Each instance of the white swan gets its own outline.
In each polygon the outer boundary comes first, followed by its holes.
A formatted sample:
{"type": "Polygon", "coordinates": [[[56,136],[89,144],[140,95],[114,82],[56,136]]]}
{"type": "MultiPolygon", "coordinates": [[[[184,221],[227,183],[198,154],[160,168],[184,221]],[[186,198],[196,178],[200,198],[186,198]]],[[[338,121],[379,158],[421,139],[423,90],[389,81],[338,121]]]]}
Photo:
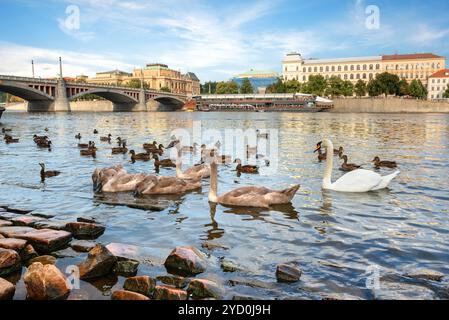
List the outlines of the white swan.
{"type": "Polygon", "coordinates": [[[332,184],[331,178],[333,167],[333,152],[334,148],[333,144],[330,140],[326,139],[322,143],[322,147],[326,148],[327,156],[327,160],[323,180],[323,189],[334,190],[334,191],[359,193],[384,189],[387,188],[391,181],[400,173],[399,171],[387,176],[382,176],[372,171],[361,169],[355,170],[346,174],[332,184]]]}

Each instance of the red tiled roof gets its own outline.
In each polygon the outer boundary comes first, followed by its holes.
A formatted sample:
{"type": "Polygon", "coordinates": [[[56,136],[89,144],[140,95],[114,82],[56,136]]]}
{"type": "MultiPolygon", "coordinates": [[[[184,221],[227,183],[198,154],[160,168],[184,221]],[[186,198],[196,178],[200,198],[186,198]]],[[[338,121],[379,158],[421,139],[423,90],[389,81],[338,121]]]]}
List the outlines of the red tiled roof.
{"type": "Polygon", "coordinates": [[[449,69],[445,69],[441,70],[431,75],[430,78],[449,78],[449,69]]]}
{"type": "Polygon", "coordinates": [[[415,59],[428,59],[443,58],[445,57],[434,55],[436,54],[428,53],[419,53],[415,54],[400,54],[388,55],[384,55],[382,56],[382,60],[396,60],[415,59]]]}

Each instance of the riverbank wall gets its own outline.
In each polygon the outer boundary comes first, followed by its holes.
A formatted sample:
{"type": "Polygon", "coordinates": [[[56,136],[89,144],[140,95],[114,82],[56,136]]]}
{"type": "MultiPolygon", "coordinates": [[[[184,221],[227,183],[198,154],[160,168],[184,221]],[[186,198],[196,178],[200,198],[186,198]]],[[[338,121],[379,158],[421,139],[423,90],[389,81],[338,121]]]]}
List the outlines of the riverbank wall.
{"type": "Polygon", "coordinates": [[[381,98],[358,99],[354,98],[340,99],[334,99],[334,107],[330,112],[337,113],[449,113],[449,102],[437,102],[411,99],[389,98],[385,99],[381,98]]]}

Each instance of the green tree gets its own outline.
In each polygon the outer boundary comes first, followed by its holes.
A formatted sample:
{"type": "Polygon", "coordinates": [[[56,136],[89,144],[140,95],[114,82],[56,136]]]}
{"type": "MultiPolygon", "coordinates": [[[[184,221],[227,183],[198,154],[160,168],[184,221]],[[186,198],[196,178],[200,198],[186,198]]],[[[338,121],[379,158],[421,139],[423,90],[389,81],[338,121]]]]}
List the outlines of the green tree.
{"type": "Polygon", "coordinates": [[[444,94],[443,95],[444,98],[449,98],[449,83],[447,87],[447,88],[444,94]]]}
{"type": "Polygon", "coordinates": [[[354,86],[351,81],[347,80],[343,82],[342,90],[342,94],[347,97],[352,96],[353,96],[354,88],[354,86]]]}
{"type": "Polygon", "coordinates": [[[396,75],[391,74],[387,72],[383,72],[385,73],[378,74],[375,79],[381,91],[385,96],[390,95],[395,95],[398,93],[399,89],[399,82],[400,80],[398,76],[396,75]]]}
{"type": "Polygon", "coordinates": [[[5,103],[6,101],[6,94],[4,92],[0,92],[0,103],[5,103]]]}
{"type": "Polygon", "coordinates": [[[400,96],[405,96],[409,95],[409,86],[408,82],[404,79],[403,79],[399,81],[398,86],[398,90],[397,95],[400,96]]]}
{"type": "Polygon", "coordinates": [[[277,82],[267,87],[266,92],[269,93],[286,93],[286,88],[284,82],[280,79],[278,79],[277,82]]]}
{"type": "Polygon", "coordinates": [[[204,94],[214,94],[216,93],[217,83],[218,82],[214,82],[210,81],[201,85],[201,93],[204,94]]]}
{"type": "Polygon", "coordinates": [[[331,76],[328,80],[327,82],[327,86],[325,91],[325,95],[332,97],[337,97],[342,95],[343,89],[343,85],[344,81],[339,77],[335,76],[331,76]]]}
{"type": "Polygon", "coordinates": [[[284,83],[284,88],[285,88],[284,92],[287,93],[297,93],[301,92],[302,86],[300,82],[296,80],[289,80],[284,83]]]}
{"type": "MultiPolygon", "coordinates": [[[[131,79],[126,85],[127,87],[134,88],[141,88],[141,80],[136,78],[137,79],[131,79]]],[[[144,89],[149,89],[149,85],[147,83],[143,82],[143,85],[144,89]]]]}
{"type": "Polygon", "coordinates": [[[373,79],[369,81],[367,85],[367,91],[370,97],[374,97],[378,96],[382,94],[382,89],[380,86],[378,81],[374,79],[373,79]]]}
{"type": "Polygon", "coordinates": [[[310,75],[308,83],[307,81],[303,87],[303,91],[306,93],[317,95],[319,96],[324,95],[327,86],[327,82],[325,78],[321,75],[310,75]]]}
{"type": "Polygon", "coordinates": [[[242,84],[240,88],[240,93],[243,94],[250,94],[254,93],[254,89],[249,79],[248,78],[244,78],[242,82],[242,84]]]}
{"type": "Polygon", "coordinates": [[[427,90],[419,79],[415,79],[410,83],[409,90],[409,94],[414,97],[421,99],[423,99],[427,97],[427,90]]]}
{"type": "Polygon", "coordinates": [[[228,82],[219,82],[217,85],[216,94],[237,94],[239,93],[239,89],[238,84],[234,81],[230,81],[228,82]]]}
{"type": "Polygon", "coordinates": [[[171,89],[165,86],[159,89],[161,90],[158,91],[170,93],[171,91],[171,89]]]}
{"type": "Polygon", "coordinates": [[[357,97],[362,97],[366,95],[367,91],[367,87],[366,83],[362,80],[358,80],[356,84],[355,83],[354,91],[357,97]]]}

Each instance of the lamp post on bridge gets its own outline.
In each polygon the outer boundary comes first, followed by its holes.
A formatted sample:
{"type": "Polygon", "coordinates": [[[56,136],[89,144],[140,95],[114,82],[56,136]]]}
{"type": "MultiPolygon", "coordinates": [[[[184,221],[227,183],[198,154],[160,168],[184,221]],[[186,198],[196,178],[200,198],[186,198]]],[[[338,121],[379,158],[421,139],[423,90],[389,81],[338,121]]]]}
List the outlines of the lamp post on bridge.
{"type": "Polygon", "coordinates": [[[32,70],[32,78],[35,78],[34,61],[35,60],[31,60],[32,70]]]}
{"type": "Polygon", "coordinates": [[[71,112],[70,105],[67,95],[67,91],[66,84],[63,77],[62,70],[62,60],[60,56],[59,58],[59,68],[60,72],[58,81],[57,82],[55,98],[53,105],[53,111],[57,112],[58,111],[67,112],[71,112]]]}
{"type": "Polygon", "coordinates": [[[143,70],[141,70],[140,88],[139,97],[139,102],[136,110],[134,111],[149,111],[147,110],[146,99],[146,95],[144,85],[144,79],[143,70]]]}

